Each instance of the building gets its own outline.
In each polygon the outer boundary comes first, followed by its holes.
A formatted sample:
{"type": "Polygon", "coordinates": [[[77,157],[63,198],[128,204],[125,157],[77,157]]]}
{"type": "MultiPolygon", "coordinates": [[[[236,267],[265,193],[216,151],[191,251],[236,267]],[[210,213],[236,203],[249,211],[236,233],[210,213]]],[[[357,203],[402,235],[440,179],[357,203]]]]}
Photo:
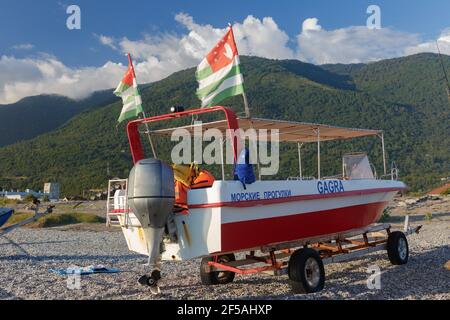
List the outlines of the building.
{"type": "Polygon", "coordinates": [[[0,197],[2,197],[13,200],[24,200],[28,195],[32,195],[37,198],[41,198],[45,196],[41,191],[37,192],[33,190],[29,189],[26,189],[26,190],[22,192],[18,191],[8,191],[4,190],[0,191],[0,197]]]}
{"type": "Polygon", "coordinates": [[[60,197],[60,184],[51,182],[52,183],[45,183],[44,186],[44,194],[47,195],[48,195],[49,199],[54,200],[58,200],[60,197]]]}
{"type": "Polygon", "coordinates": [[[59,200],[60,194],[60,183],[45,183],[44,188],[44,192],[40,191],[36,191],[29,189],[24,190],[26,191],[20,191],[18,190],[14,191],[0,190],[0,197],[2,197],[13,200],[24,200],[27,196],[31,195],[39,199],[43,199],[43,198],[47,197],[51,200],[59,200]]]}

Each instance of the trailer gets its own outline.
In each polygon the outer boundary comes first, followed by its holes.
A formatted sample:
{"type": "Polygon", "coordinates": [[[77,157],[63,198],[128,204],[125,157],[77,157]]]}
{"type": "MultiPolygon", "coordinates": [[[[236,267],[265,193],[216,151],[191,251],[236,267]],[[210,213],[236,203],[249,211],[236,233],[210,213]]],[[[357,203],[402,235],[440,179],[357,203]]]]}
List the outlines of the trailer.
{"type": "Polygon", "coordinates": [[[234,279],[236,274],[245,275],[260,273],[279,276],[288,275],[292,289],[294,293],[314,293],[323,289],[325,281],[325,274],[324,265],[348,261],[377,251],[387,251],[388,258],[393,265],[402,265],[407,263],[409,255],[408,236],[419,232],[422,226],[409,227],[409,216],[405,216],[404,231],[392,230],[391,224],[384,223],[380,224],[373,224],[367,227],[329,235],[304,239],[296,241],[264,246],[259,249],[259,256],[252,250],[241,259],[237,260],[234,252],[205,257],[201,260],[200,273],[201,282],[205,285],[217,285],[231,283],[234,279]]]}

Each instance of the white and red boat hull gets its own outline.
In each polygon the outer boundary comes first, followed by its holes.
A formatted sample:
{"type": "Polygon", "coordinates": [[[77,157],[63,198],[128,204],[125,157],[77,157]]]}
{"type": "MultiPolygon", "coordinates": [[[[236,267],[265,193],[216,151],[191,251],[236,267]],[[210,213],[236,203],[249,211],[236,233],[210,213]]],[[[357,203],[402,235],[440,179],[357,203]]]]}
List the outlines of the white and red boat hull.
{"type": "Polygon", "coordinates": [[[216,181],[212,188],[190,190],[188,198],[190,210],[188,215],[177,215],[175,219],[179,241],[175,244],[168,244],[162,258],[170,260],[183,260],[217,253],[234,252],[260,248],[269,245],[325,235],[364,227],[378,221],[384,209],[399,190],[406,186],[401,182],[386,180],[361,180],[345,181],[329,180],[321,181],[313,180],[311,181],[258,181],[244,189],[241,183],[236,181],[216,181]],[[323,189],[324,182],[331,188],[323,189]]]}
{"type": "Polygon", "coordinates": [[[236,251],[242,248],[248,248],[259,247],[269,244],[273,244],[301,239],[340,232],[363,227],[371,224],[377,221],[388,202],[382,201],[372,203],[343,206],[345,207],[322,209],[315,209],[311,208],[311,211],[301,212],[274,217],[223,223],[221,227],[222,241],[222,251],[236,251]]]}

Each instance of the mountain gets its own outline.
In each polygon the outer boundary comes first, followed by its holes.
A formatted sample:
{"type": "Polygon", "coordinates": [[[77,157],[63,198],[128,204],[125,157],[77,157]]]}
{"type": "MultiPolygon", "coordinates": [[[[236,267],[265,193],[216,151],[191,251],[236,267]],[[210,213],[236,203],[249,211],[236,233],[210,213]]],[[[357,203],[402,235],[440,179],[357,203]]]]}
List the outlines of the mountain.
{"type": "MultiPolygon", "coordinates": [[[[390,102],[395,102],[406,107],[413,113],[421,124],[412,131],[410,138],[416,145],[410,147],[416,149],[417,157],[411,158],[402,159],[413,181],[435,179],[434,174],[423,177],[422,172],[438,174],[448,172],[449,168],[450,140],[450,110],[449,97],[447,96],[445,79],[438,55],[429,53],[424,53],[401,58],[391,59],[365,65],[335,66],[321,66],[326,70],[351,77],[357,90],[390,102]]],[[[445,70],[450,71],[450,57],[442,56],[445,70]]],[[[406,146],[397,153],[391,154],[398,160],[406,150],[406,146]]],[[[386,119],[388,123],[392,120],[386,119]]]]}
{"type": "MultiPolygon", "coordinates": [[[[384,130],[389,165],[394,160],[400,170],[401,179],[407,182],[413,191],[421,191],[439,183],[439,177],[450,175],[450,108],[437,55],[421,54],[403,58],[386,60],[369,64],[317,66],[294,60],[272,60],[254,57],[241,57],[247,93],[253,116],[384,130]]],[[[70,194],[80,193],[86,189],[106,186],[108,178],[116,176],[126,177],[132,165],[124,124],[116,127],[116,123],[121,107],[120,101],[80,113],[58,128],[33,139],[0,148],[0,188],[41,188],[45,181],[61,181],[63,193],[70,194]]],[[[169,112],[170,106],[181,105],[186,108],[199,107],[199,102],[195,95],[196,83],[193,68],[176,73],[141,90],[147,116],[169,112]]],[[[378,138],[362,138],[349,142],[330,142],[322,144],[322,161],[323,175],[339,174],[342,154],[346,152],[367,151],[379,174],[382,169],[381,144],[378,138]]],[[[281,147],[280,171],[276,178],[284,178],[297,174],[297,146],[292,144],[281,147]]],[[[316,175],[316,144],[305,145],[303,153],[305,175],[316,175]]],[[[168,160],[170,156],[170,140],[158,138],[157,147],[161,158],[168,160]]],[[[242,97],[233,97],[223,101],[223,105],[232,106],[238,112],[243,112],[242,97]]],[[[216,165],[208,168],[219,177],[219,169],[216,165]]],[[[445,66],[450,69],[450,57],[445,56],[445,66]]]]}
{"type": "Polygon", "coordinates": [[[27,97],[15,103],[6,105],[0,105],[0,147],[20,141],[29,139],[53,130],[60,126],[75,115],[81,112],[116,101],[118,99],[112,94],[112,90],[107,90],[94,93],[87,98],[80,100],[74,100],[63,96],[55,95],[42,95],[27,97]]]}

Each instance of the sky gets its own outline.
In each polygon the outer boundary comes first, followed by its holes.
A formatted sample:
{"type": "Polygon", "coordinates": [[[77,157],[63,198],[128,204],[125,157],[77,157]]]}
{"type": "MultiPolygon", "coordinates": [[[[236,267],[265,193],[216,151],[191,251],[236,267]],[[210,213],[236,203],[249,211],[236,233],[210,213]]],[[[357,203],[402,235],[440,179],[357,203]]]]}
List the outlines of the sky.
{"type": "Polygon", "coordinates": [[[296,59],[313,64],[370,62],[422,52],[436,52],[435,40],[439,41],[441,52],[450,55],[450,1],[432,0],[425,1],[387,0],[350,0],[332,1],[270,0],[184,1],[158,1],[130,0],[123,2],[100,0],[65,1],[36,0],[0,0],[0,104],[13,103],[27,96],[48,93],[61,94],[77,99],[86,97],[95,90],[114,88],[121,79],[127,64],[125,53],[130,52],[135,60],[137,76],[140,83],[157,81],[176,71],[195,66],[224,34],[228,22],[232,23],[240,55],[258,56],[275,59],[296,59]],[[80,9],[80,29],[68,29],[67,22],[73,12],[67,13],[69,5],[77,5],[80,9]],[[367,21],[374,12],[366,13],[369,5],[376,5],[380,10],[379,29],[368,28],[367,21]]]}

